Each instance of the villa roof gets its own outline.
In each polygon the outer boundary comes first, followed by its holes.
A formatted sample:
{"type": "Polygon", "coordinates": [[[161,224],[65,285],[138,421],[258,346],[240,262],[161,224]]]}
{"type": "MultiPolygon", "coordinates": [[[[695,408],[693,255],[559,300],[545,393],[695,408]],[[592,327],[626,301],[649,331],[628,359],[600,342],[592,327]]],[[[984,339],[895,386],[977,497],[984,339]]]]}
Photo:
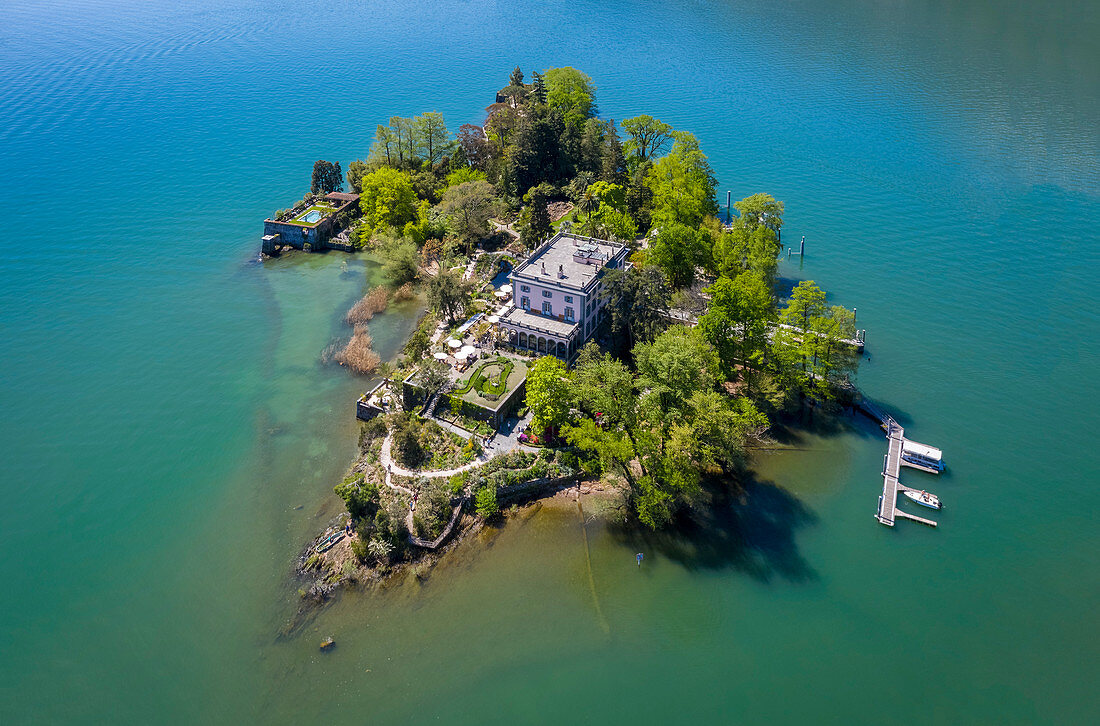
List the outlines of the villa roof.
{"type": "Polygon", "coordinates": [[[514,275],[561,287],[582,289],[597,277],[601,269],[614,257],[624,249],[624,245],[563,232],[559,232],[514,271],[514,275]]]}
{"type": "Polygon", "coordinates": [[[326,198],[334,201],[349,202],[356,201],[360,198],[360,194],[339,192],[331,192],[326,195],[326,198]]]}

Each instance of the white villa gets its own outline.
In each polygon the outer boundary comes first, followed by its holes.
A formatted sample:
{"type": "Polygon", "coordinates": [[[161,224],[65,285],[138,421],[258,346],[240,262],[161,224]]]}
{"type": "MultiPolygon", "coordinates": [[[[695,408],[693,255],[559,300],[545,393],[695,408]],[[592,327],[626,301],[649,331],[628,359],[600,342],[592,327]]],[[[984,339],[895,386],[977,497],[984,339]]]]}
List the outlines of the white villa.
{"type": "Polygon", "coordinates": [[[513,303],[501,316],[500,327],[508,333],[510,343],[515,347],[556,356],[568,362],[572,359],[591,335],[602,318],[604,303],[599,294],[603,287],[604,270],[609,269],[623,269],[629,250],[622,244],[559,232],[533,252],[530,257],[512,271],[513,303]]]}

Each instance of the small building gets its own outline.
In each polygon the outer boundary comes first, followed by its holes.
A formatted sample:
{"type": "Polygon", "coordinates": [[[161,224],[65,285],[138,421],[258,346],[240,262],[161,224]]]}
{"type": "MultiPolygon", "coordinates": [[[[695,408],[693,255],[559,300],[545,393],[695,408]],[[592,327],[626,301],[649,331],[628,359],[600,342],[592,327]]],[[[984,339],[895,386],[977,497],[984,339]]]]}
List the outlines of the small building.
{"type": "Polygon", "coordinates": [[[623,244],[585,237],[566,232],[559,232],[533,252],[529,258],[513,270],[511,277],[513,288],[513,305],[501,315],[500,324],[513,347],[556,356],[568,362],[572,360],[603,319],[605,302],[600,295],[607,270],[624,269],[629,249],[623,244]]]}
{"type": "Polygon", "coordinates": [[[342,231],[359,212],[359,195],[352,193],[333,192],[308,204],[302,202],[276,219],[266,219],[264,223],[263,252],[271,254],[280,246],[287,246],[308,251],[313,251],[330,247],[330,240],[342,231]]]}

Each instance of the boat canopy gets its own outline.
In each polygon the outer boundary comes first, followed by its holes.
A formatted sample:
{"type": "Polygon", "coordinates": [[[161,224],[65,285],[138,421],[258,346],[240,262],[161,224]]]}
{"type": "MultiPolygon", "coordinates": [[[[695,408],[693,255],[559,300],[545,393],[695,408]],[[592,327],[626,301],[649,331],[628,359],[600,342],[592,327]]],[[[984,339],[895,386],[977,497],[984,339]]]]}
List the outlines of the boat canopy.
{"type": "Polygon", "coordinates": [[[903,444],[903,453],[914,455],[933,461],[942,461],[942,451],[938,449],[906,439],[903,444]]]}

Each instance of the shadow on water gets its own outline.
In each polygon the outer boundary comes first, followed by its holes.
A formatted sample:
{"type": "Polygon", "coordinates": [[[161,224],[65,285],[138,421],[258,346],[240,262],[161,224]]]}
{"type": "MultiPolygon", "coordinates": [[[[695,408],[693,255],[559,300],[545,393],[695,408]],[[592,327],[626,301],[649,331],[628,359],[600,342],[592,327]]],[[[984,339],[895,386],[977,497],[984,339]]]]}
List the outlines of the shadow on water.
{"type": "Polygon", "coordinates": [[[746,575],[766,584],[778,576],[795,583],[816,580],[818,575],[801,554],[795,538],[799,530],[817,522],[817,516],[788,491],[772,482],[756,478],[749,474],[741,493],[735,496],[725,491],[711,491],[712,502],[683,517],[665,531],[651,532],[629,524],[609,524],[610,533],[628,547],[667,558],[689,570],[732,570],[746,575]]]}

